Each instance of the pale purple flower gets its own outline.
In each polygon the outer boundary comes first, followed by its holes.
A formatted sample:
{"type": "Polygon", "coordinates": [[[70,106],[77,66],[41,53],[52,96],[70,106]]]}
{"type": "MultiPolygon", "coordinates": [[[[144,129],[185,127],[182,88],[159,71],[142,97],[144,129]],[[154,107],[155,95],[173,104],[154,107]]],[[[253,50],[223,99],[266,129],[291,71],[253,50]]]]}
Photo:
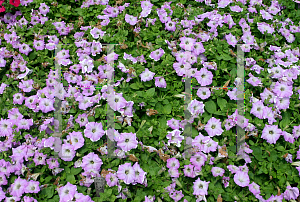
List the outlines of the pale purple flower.
{"type": "Polygon", "coordinates": [[[46,165],[46,162],[45,162],[47,155],[43,155],[45,154],[38,152],[36,149],[35,154],[35,158],[34,156],[33,160],[36,166],[39,165],[46,165]]]}
{"type": "Polygon", "coordinates": [[[282,131],[282,135],[284,136],[285,141],[289,142],[293,144],[295,140],[293,135],[289,133],[285,132],[287,131],[282,131]]]}
{"type": "Polygon", "coordinates": [[[211,92],[210,92],[209,88],[202,87],[204,88],[199,88],[197,91],[197,96],[201,98],[203,100],[204,100],[210,97],[211,96],[211,92]]]}
{"type": "Polygon", "coordinates": [[[170,168],[174,168],[178,169],[180,166],[180,165],[179,161],[175,158],[169,158],[171,159],[167,159],[167,166],[170,170],[170,168]]]}
{"type": "Polygon", "coordinates": [[[149,57],[155,61],[157,61],[164,55],[165,51],[161,48],[158,49],[152,52],[151,53],[149,57]]]}
{"type": "Polygon", "coordinates": [[[184,174],[187,178],[188,177],[194,178],[196,176],[194,170],[194,166],[191,164],[187,165],[184,165],[184,170],[183,168],[184,174]]]}
{"type": "Polygon", "coordinates": [[[143,171],[137,161],[133,166],[133,168],[135,175],[135,182],[132,184],[136,184],[136,182],[142,184],[143,184],[146,177],[145,177],[147,173],[143,171]]]}
{"type": "Polygon", "coordinates": [[[59,193],[60,201],[69,201],[73,200],[74,196],[77,191],[77,186],[70,183],[70,182],[66,182],[68,183],[64,186],[59,188],[59,193]]]}
{"type": "Polygon", "coordinates": [[[173,118],[167,121],[167,125],[173,129],[173,130],[181,128],[180,127],[179,125],[180,121],[173,118]]]}
{"type": "Polygon", "coordinates": [[[116,175],[112,173],[108,173],[110,174],[107,174],[105,178],[108,186],[110,187],[115,186],[118,184],[118,179],[116,175]]]}
{"type": "Polygon", "coordinates": [[[76,152],[74,149],[74,146],[70,144],[63,144],[60,152],[59,153],[60,158],[65,161],[72,161],[75,156],[76,152]]]}
{"type": "Polygon", "coordinates": [[[198,152],[190,158],[190,162],[194,165],[196,169],[201,169],[201,168],[205,163],[207,160],[207,155],[201,152],[198,152]]]}
{"type": "Polygon", "coordinates": [[[184,138],[185,137],[179,134],[183,133],[179,130],[176,129],[171,132],[168,132],[168,135],[167,133],[166,137],[168,140],[168,145],[170,145],[172,143],[176,144],[177,147],[180,147],[181,145],[181,143],[184,138]]]}
{"type": "Polygon", "coordinates": [[[252,108],[250,112],[250,113],[254,115],[260,119],[263,119],[264,111],[265,107],[262,101],[260,100],[252,104],[252,108]]]}
{"type": "Polygon", "coordinates": [[[80,126],[81,127],[86,126],[86,125],[88,122],[87,116],[84,112],[84,114],[79,114],[76,120],[75,120],[80,126]]]}
{"type": "Polygon", "coordinates": [[[33,88],[32,86],[34,82],[31,78],[30,80],[29,80],[24,81],[23,79],[21,84],[20,82],[18,87],[20,88],[25,92],[30,92],[33,88]]]}
{"type": "Polygon", "coordinates": [[[95,142],[99,140],[105,133],[105,130],[104,132],[103,127],[101,121],[100,123],[94,122],[90,122],[86,125],[86,129],[84,130],[84,134],[86,137],[91,139],[91,141],[95,142]]]}
{"type": "Polygon", "coordinates": [[[220,120],[215,118],[216,117],[212,117],[207,123],[205,126],[205,129],[208,134],[208,135],[212,137],[216,135],[218,136],[222,134],[224,130],[222,128],[220,120]]]}
{"type": "Polygon", "coordinates": [[[166,88],[167,85],[165,80],[164,77],[160,76],[161,77],[154,77],[155,79],[155,86],[158,87],[162,88],[166,88]]]}
{"type": "Polygon", "coordinates": [[[171,31],[174,32],[176,31],[176,22],[170,21],[169,21],[165,23],[165,30],[171,31]]]}
{"type": "Polygon", "coordinates": [[[27,184],[24,190],[26,194],[27,193],[38,193],[40,191],[40,187],[39,186],[40,182],[38,181],[29,180],[31,181],[27,182],[27,184]]]}
{"type": "Polygon", "coordinates": [[[131,132],[129,133],[121,133],[121,135],[118,140],[117,145],[122,148],[125,152],[132,150],[130,149],[135,149],[137,148],[138,142],[136,138],[136,134],[131,132]]]}
{"type": "Polygon", "coordinates": [[[300,135],[300,125],[298,126],[294,126],[293,129],[293,137],[296,139],[298,139],[300,135]]]}
{"type": "Polygon", "coordinates": [[[125,163],[121,165],[120,164],[117,172],[117,177],[122,180],[123,180],[125,184],[129,184],[133,182],[134,182],[135,178],[135,174],[134,170],[131,165],[131,163],[125,163]]]}
{"type": "Polygon", "coordinates": [[[12,183],[9,189],[11,190],[10,193],[12,195],[17,197],[21,197],[24,192],[26,187],[28,184],[28,183],[25,179],[21,179],[20,176],[16,179],[15,178],[13,185],[12,183]]]}
{"type": "Polygon", "coordinates": [[[148,70],[150,69],[146,68],[145,69],[140,75],[141,79],[141,80],[145,82],[148,81],[152,80],[155,74],[156,73],[154,73],[148,70]]]}
{"type": "Polygon", "coordinates": [[[221,168],[217,167],[213,167],[211,170],[212,173],[214,177],[220,176],[224,176],[223,175],[225,172],[225,170],[221,168]]]}
{"type": "Polygon", "coordinates": [[[260,186],[254,182],[252,182],[252,183],[248,185],[249,189],[249,192],[250,190],[253,194],[254,195],[260,194],[261,193],[260,190],[260,186]]]}
{"type": "Polygon", "coordinates": [[[216,8],[223,8],[227,7],[231,2],[232,4],[232,0],[220,0],[218,3],[218,7],[216,8]]]}
{"type": "Polygon", "coordinates": [[[272,91],[280,98],[286,98],[286,97],[288,98],[292,96],[293,92],[293,86],[290,86],[283,83],[276,82],[276,83],[273,90],[272,91]]]}
{"type": "Polygon", "coordinates": [[[46,161],[49,166],[49,169],[59,168],[59,163],[57,159],[50,157],[52,158],[47,159],[46,161]]]}
{"type": "Polygon", "coordinates": [[[282,133],[282,129],[281,131],[278,127],[278,125],[268,125],[266,124],[262,132],[261,138],[265,139],[270,144],[276,144],[277,140],[278,140],[282,133]]]}
{"type": "Polygon", "coordinates": [[[205,195],[209,194],[207,192],[210,181],[206,182],[207,181],[201,181],[199,177],[198,178],[193,184],[194,184],[193,187],[193,191],[194,189],[193,195],[205,195]]]}
{"type": "Polygon", "coordinates": [[[242,12],[243,10],[243,8],[242,8],[237,5],[233,6],[230,6],[231,11],[238,12],[242,12]]]}
{"type": "Polygon", "coordinates": [[[181,37],[180,39],[181,43],[179,44],[181,48],[182,48],[186,51],[193,51],[194,49],[194,44],[196,41],[195,39],[186,37],[181,37]]]}
{"type": "Polygon", "coordinates": [[[100,159],[98,155],[93,152],[90,152],[89,154],[83,157],[81,167],[86,171],[91,169],[95,169],[96,171],[100,171],[101,167],[103,164],[102,160],[100,159]]]}
{"type": "Polygon", "coordinates": [[[49,11],[49,7],[44,3],[40,3],[40,5],[39,9],[40,13],[44,15],[45,16],[49,11]]]}
{"type": "Polygon", "coordinates": [[[287,186],[287,188],[285,192],[284,191],[283,195],[286,200],[292,200],[290,199],[296,200],[299,195],[299,189],[296,187],[287,186]]]}
{"type": "Polygon", "coordinates": [[[197,80],[200,85],[202,86],[206,86],[211,84],[212,82],[213,75],[212,72],[209,71],[205,68],[201,68],[201,70],[196,72],[195,76],[194,76],[197,80]]]}
{"type": "Polygon", "coordinates": [[[137,17],[127,14],[125,16],[125,21],[131,25],[133,26],[134,24],[135,26],[138,20],[137,19],[137,17]]]}
{"type": "Polygon", "coordinates": [[[103,31],[100,29],[96,27],[94,27],[94,28],[90,30],[90,33],[94,39],[98,39],[100,35],[101,38],[104,36],[105,32],[106,31],[103,31]]]}
{"type": "Polygon", "coordinates": [[[43,50],[44,48],[44,41],[42,40],[35,40],[34,39],[33,46],[36,50],[43,50]]]}
{"type": "Polygon", "coordinates": [[[245,187],[249,185],[250,181],[249,177],[247,173],[241,171],[237,171],[235,175],[234,176],[234,182],[238,185],[242,187],[245,187]]]}
{"type": "Polygon", "coordinates": [[[226,188],[230,185],[229,184],[230,177],[223,177],[222,179],[222,183],[223,183],[225,188],[226,188]]]}

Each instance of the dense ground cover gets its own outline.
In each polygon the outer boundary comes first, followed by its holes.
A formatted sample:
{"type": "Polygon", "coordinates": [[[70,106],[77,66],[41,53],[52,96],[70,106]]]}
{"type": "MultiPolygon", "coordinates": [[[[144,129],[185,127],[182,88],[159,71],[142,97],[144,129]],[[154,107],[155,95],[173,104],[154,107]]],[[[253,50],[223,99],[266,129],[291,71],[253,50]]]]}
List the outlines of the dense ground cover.
{"type": "Polygon", "coordinates": [[[157,0],[145,1],[73,1],[21,0],[18,7],[18,1],[0,1],[2,8],[0,46],[0,141],[0,199],[4,201],[147,201],[293,201],[299,197],[300,153],[300,117],[299,113],[300,101],[299,74],[300,14],[299,1],[285,0],[272,1],[252,0],[200,0],[194,1],[178,0],[163,2],[157,0]],[[110,138],[116,142],[115,158],[105,158],[108,152],[106,120],[108,107],[115,111],[115,127],[110,138]],[[191,116],[192,134],[190,138],[184,135],[185,127],[188,123],[185,112],[185,81],[190,78],[193,86],[203,86],[191,90],[192,98],[187,108],[191,116]],[[238,113],[236,85],[244,85],[244,118],[238,113]],[[237,76],[238,47],[244,52],[245,81],[237,76]],[[245,131],[245,144],[237,150],[240,158],[236,158],[236,131],[239,126],[245,131]],[[101,175],[106,181],[104,192],[97,198],[93,180],[101,175]],[[59,124],[56,120],[57,102],[62,104],[58,108],[62,115],[62,130],[57,132],[59,124]],[[191,157],[185,154],[187,142],[191,144],[191,157]],[[116,44],[111,54],[105,44],[116,44]],[[108,82],[113,74],[115,83],[113,87],[108,82]],[[61,43],[61,50],[56,49],[61,43]],[[225,87],[219,89],[212,86],[225,87]]]}

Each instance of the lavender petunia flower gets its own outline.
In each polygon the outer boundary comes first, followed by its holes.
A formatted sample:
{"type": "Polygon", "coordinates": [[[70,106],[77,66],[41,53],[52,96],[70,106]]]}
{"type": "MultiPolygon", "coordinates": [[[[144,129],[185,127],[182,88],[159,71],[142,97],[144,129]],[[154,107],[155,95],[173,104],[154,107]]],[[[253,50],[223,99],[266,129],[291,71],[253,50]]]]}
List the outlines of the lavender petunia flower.
{"type": "Polygon", "coordinates": [[[140,74],[141,80],[145,82],[148,81],[152,80],[155,74],[156,73],[154,73],[148,70],[150,69],[146,68],[145,67],[145,71],[144,71],[140,74]]]}
{"type": "Polygon", "coordinates": [[[198,178],[193,184],[194,184],[193,187],[193,191],[194,189],[193,195],[205,195],[209,194],[207,193],[209,182],[210,184],[210,181],[206,182],[207,181],[201,181],[199,177],[198,178]]]}
{"type": "Polygon", "coordinates": [[[249,185],[250,181],[249,177],[247,173],[241,171],[237,171],[235,175],[234,176],[234,182],[238,185],[242,187],[245,187],[249,185]]]}
{"type": "Polygon", "coordinates": [[[121,135],[118,140],[117,145],[122,148],[125,152],[130,151],[132,149],[133,149],[137,148],[138,142],[136,139],[136,134],[134,133],[121,133],[121,135]]]}
{"type": "Polygon", "coordinates": [[[125,184],[129,184],[133,182],[134,182],[135,178],[135,174],[134,170],[131,165],[131,163],[126,163],[122,165],[119,165],[119,167],[117,173],[117,177],[122,180],[123,180],[125,184]]]}
{"type": "Polygon", "coordinates": [[[90,122],[86,125],[86,129],[84,131],[84,135],[89,138],[91,139],[91,141],[95,142],[99,140],[105,133],[105,131],[103,129],[102,123],[93,122],[90,122]]]}
{"type": "Polygon", "coordinates": [[[131,25],[133,26],[134,24],[135,26],[138,20],[137,19],[137,17],[127,14],[125,16],[125,21],[131,25]]]}
{"type": "Polygon", "coordinates": [[[154,59],[154,61],[157,61],[164,55],[165,51],[161,48],[158,49],[152,52],[151,53],[149,57],[152,59],[154,59]]]}

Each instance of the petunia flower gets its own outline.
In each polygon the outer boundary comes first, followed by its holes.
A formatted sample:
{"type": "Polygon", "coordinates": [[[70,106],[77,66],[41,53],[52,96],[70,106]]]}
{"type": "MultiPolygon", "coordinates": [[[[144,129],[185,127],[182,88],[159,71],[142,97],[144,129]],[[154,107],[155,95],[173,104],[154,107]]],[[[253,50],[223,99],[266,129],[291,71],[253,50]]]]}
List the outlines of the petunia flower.
{"type": "Polygon", "coordinates": [[[225,177],[225,175],[222,179],[222,183],[223,183],[225,188],[226,188],[230,185],[229,184],[230,177],[225,177]]]}
{"type": "Polygon", "coordinates": [[[140,165],[139,165],[137,161],[133,166],[133,169],[135,174],[135,183],[134,181],[133,185],[137,183],[136,182],[142,184],[143,184],[144,181],[146,177],[145,177],[147,173],[141,169],[140,165]]]}
{"type": "Polygon", "coordinates": [[[224,130],[222,129],[220,120],[216,119],[217,118],[212,117],[207,123],[205,126],[205,129],[208,134],[208,135],[212,137],[216,135],[218,136],[222,134],[224,130]]]}
{"type": "Polygon", "coordinates": [[[84,145],[84,139],[82,134],[83,133],[79,131],[77,132],[74,131],[68,134],[70,135],[66,136],[69,137],[71,141],[71,143],[74,147],[74,150],[76,150],[80,148],[84,145]]]}
{"type": "Polygon", "coordinates": [[[122,148],[125,152],[130,151],[132,149],[136,149],[138,144],[138,141],[136,139],[136,134],[134,133],[121,133],[121,135],[118,140],[117,145],[118,146],[122,148]]]}
{"type": "Polygon", "coordinates": [[[262,101],[260,100],[252,104],[252,108],[250,112],[250,113],[254,115],[260,119],[263,119],[264,111],[265,107],[262,101]]]}
{"type": "Polygon", "coordinates": [[[72,161],[75,156],[76,152],[74,149],[74,146],[70,144],[66,143],[68,144],[63,144],[60,153],[59,151],[59,156],[62,160],[67,161],[72,161]]]}
{"type": "Polygon", "coordinates": [[[98,155],[93,152],[90,152],[89,154],[83,157],[81,167],[86,171],[87,171],[91,169],[95,169],[96,171],[100,171],[100,169],[103,164],[102,160],[100,159],[98,155]]]}
{"type": "Polygon", "coordinates": [[[28,184],[28,183],[25,179],[21,179],[20,176],[16,179],[15,178],[13,185],[12,183],[9,189],[11,190],[10,193],[12,195],[17,197],[21,197],[24,192],[26,187],[28,184]]]}
{"type": "Polygon", "coordinates": [[[283,195],[286,200],[296,200],[299,195],[299,189],[296,187],[287,186],[287,188],[285,192],[284,191],[283,195]]]}
{"type": "Polygon", "coordinates": [[[217,167],[213,167],[211,170],[212,173],[214,177],[220,176],[224,176],[223,175],[225,172],[225,170],[221,168],[217,167]]]}
{"type": "Polygon", "coordinates": [[[155,74],[156,73],[154,73],[148,70],[150,69],[146,68],[145,67],[145,71],[144,71],[140,74],[141,80],[145,82],[148,81],[152,80],[155,74]]]}
{"type": "Polygon", "coordinates": [[[201,168],[205,163],[207,160],[207,155],[205,155],[205,154],[201,152],[198,152],[190,158],[190,162],[194,165],[196,169],[201,169],[201,168]]]}
{"type": "Polygon", "coordinates": [[[167,85],[165,80],[164,77],[160,76],[161,77],[154,77],[155,79],[155,86],[158,87],[162,88],[166,88],[167,85]]]}
{"type": "Polygon", "coordinates": [[[73,200],[74,196],[77,191],[77,186],[72,184],[69,182],[68,181],[66,185],[59,188],[59,195],[60,201],[69,201],[73,200]]]}
{"type": "Polygon", "coordinates": [[[180,135],[181,133],[181,131],[180,131],[176,129],[171,132],[168,132],[168,135],[167,133],[166,138],[168,139],[168,143],[169,147],[171,143],[177,144],[175,145],[178,147],[182,146],[181,145],[181,143],[184,138],[184,136],[180,135]]]}
{"type": "Polygon", "coordinates": [[[296,139],[298,139],[300,135],[300,125],[298,126],[294,126],[293,129],[293,137],[296,139]]]}
{"type": "Polygon", "coordinates": [[[40,182],[39,181],[35,181],[31,180],[27,183],[27,185],[24,191],[26,192],[24,193],[38,193],[40,191],[40,187],[39,186],[40,182]]]}
{"type": "Polygon", "coordinates": [[[99,140],[105,133],[105,130],[104,132],[103,127],[101,121],[100,123],[94,122],[90,122],[86,125],[86,129],[84,130],[84,134],[86,137],[91,139],[91,141],[95,142],[99,140]]]}
{"type": "Polygon", "coordinates": [[[194,76],[197,80],[200,85],[202,86],[206,86],[211,84],[212,82],[213,74],[205,68],[201,68],[201,70],[196,72],[195,76],[194,76]]]}
{"type": "Polygon", "coordinates": [[[194,49],[194,44],[196,41],[195,39],[186,37],[181,37],[180,39],[181,43],[179,44],[181,48],[185,50],[186,51],[193,51],[194,49]]]}
{"type": "Polygon", "coordinates": [[[174,168],[178,169],[180,166],[180,165],[179,161],[175,158],[169,158],[171,159],[167,159],[167,166],[170,170],[170,168],[174,168]]]}
{"type": "Polygon", "coordinates": [[[248,185],[249,189],[249,192],[250,190],[253,194],[254,195],[260,194],[261,193],[260,190],[260,186],[254,182],[252,182],[252,183],[248,185]]]}
{"type": "Polygon", "coordinates": [[[231,11],[238,12],[242,12],[243,10],[243,8],[242,8],[237,5],[233,6],[230,6],[231,11]]]}
{"type": "Polygon", "coordinates": [[[165,51],[161,48],[158,49],[152,52],[151,53],[149,57],[155,61],[157,61],[164,55],[165,51]]]}
{"type": "Polygon", "coordinates": [[[201,181],[199,177],[198,178],[193,184],[194,184],[193,187],[193,191],[194,189],[193,195],[205,195],[209,194],[207,192],[210,181],[206,182],[207,181],[201,181]]]}
{"type": "Polygon", "coordinates": [[[209,88],[202,87],[204,88],[199,88],[197,91],[197,96],[201,98],[203,100],[204,100],[210,97],[211,96],[211,92],[210,92],[209,88]]]}
{"type": "Polygon", "coordinates": [[[242,187],[245,187],[249,185],[250,181],[249,177],[247,173],[241,171],[237,171],[235,175],[234,176],[234,182],[238,185],[242,187]]]}
{"type": "Polygon", "coordinates": [[[294,87],[287,85],[283,83],[276,82],[276,83],[273,90],[272,91],[280,98],[288,98],[292,96],[293,92],[292,88],[294,87]]]}
{"type": "Polygon", "coordinates": [[[165,23],[165,30],[166,30],[174,32],[176,31],[176,22],[173,22],[172,20],[165,23]]]}
{"type": "Polygon", "coordinates": [[[125,21],[131,25],[133,26],[134,24],[135,26],[138,20],[137,19],[137,17],[127,14],[125,16],[125,21]]]}
{"type": "Polygon", "coordinates": [[[117,174],[110,173],[108,174],[107,174],[105,178],[108,186],[110,187],[115,186],[118,184],[118,179],[116,175],[117,174]]]}
{"type": "Polygon", "coordinates": [[[268,125],[266,124],[262,132],[261,138],[265,139],[270,144],[276,144],[276,142],[279,138],[281,136],[282,132],[278,127],[278,125],[268,125]]]}
{"type": "Polygon", "coordinates": [[[120,164],[117,172],[117,177],[122,180],[123,180],[125,184],[129,184],[133,182],[134,182],[135,178],[135,174],[134,170],[131,165],[131,163],[125,163],[121,165],[120,164]]]}

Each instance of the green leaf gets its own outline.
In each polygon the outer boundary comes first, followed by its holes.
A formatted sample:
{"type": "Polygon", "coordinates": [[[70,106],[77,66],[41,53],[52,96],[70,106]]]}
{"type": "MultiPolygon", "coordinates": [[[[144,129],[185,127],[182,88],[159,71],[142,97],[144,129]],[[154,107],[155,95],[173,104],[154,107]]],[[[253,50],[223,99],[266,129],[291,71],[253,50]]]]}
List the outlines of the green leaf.
{"type": "Polygon", "coordinates": [[[139,89],[139,85],[138,87],[137,83],[134,83],[130,85],[130,89],[131,88],[136,90],[139,89]]]}
{"type": "Polygon", "coordinates": [[[166,114],[170,114],[172,110],[172,105],[170,104],[166,104],[168,105],[165,105],[163,109],[165,115],[166,114]]]}
{"type": "Polygon", "coordinates": [[[282,146],[278,146],[276,147],[278,151],[284,151],[286,149],[282,146]]]}
{"type": "Polygon", "coordinates": [[[52,197],[54,193],[54,187],[53,186],[49,186],[47,187],[43,189],[42,188],[41,194],[46,195],[47,198],[52,198],[52,197]]]}
{"type": "Polygon", "coordinates": [[[30,60],[34,60],[36,58],[36,54],[37,53],[34,52],[30,53],[29,58],[30,60]]]}
{"type": "Polygon", "coordinates": [[[149,97],[153,97],[155,92],[155,88],[152,88],[146,91],[146,96],[149,97]]]}
{"type": "Polygon", "coordinates": [[[287,126],[290,122],[290,117],[291,117],[290,113],[286,112],[283,112],[282,115],[282,119],[279,124],[280,128],[282,129],[287,126]]]}
{"type": "Polygon", "coordinates": [[[76,182],[75,176],[73,175],[68,174],[66,177],[66,181],[72,183],[70,184],[75,184],[76,182]]]}
{"type": "Polygon", "coordinates": [[[82,168],[78,168],[72,167],[71,170],[71,174],[75,175],[79,174],[82,170],[82,168]]]}
{"type": "Polygon", "coordinates": [[[88,119],[89,122],[95,122],[95,117],[91,116],[89,116],[88,119]]]}
{"type": "Polygon", "coordinates": [[[212,114],[216,112],[216,105],[213,101],[209,101],[205,103],[205,107],[206,111],[207,111],[212,114]]]}
{"type": "Polygon", "coordinates": [[[221,110],[222,110],[226,107],[227,103],[227,101],[225,99],[221,98],[218,97],[217,99],[217,103],[221,110]]]}
{"type": "Polygon", "coordinates": [[[250,148],[253,150],[253,154],[256,159],[260,161],[264,160],[262,158],[262,151],[261,147],[258,146],[254,146],[250,148]]]}

